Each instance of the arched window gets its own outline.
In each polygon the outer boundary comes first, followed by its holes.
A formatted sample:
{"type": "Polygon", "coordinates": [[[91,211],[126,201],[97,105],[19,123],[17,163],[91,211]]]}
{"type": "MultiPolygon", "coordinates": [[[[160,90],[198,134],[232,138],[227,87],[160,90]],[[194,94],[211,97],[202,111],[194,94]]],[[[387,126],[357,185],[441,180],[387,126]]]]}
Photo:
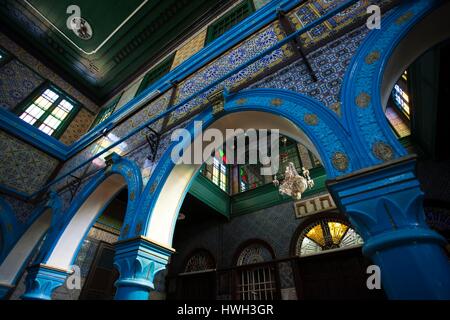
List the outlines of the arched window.
{"type": "Polygon", "coordinates": [[[203,271],[215,269],[216,266],[214,258],[211,253],[206,250],[202,249],[199,249],[190,255],[185,264],[184,272],[186,273],[203,271]]]}
{"type": "Polygon", "coordinates": [[[278,298],[278,286],[276,274],[276,266],[272,261],[275,257],[273,251],[268,244],[258,240],[254,240],[244,244],[238,252],[236,263],[238,267],[236,271],[236,277],[235,298],[242,300],[273,300],[278,298]]]}
{"type": "Polygon", "coordinates": [[[261,243],[252,243],[244,248],[240,253],[237,259],[237,265],[239,266],[252,264],[266,262],[273,260],[273,254],[269,248],[265,245],[261,243]]]}
{"type": "Polygon", "coordinates": [[[362,239],[355,231],[345,219],[341,218],[337,216],[323,217],[311,220],[305,225],[300,226],[300,232],[295,243],[295,255],[300,256],[315,254],[323,251],[341,248],[358,246],[364,243],[362,239]]]}
{"type": "Polygon", "coordinates": [[[411,133],[411,123],[410,125],[411,112],[410,108],[411,104],[409,93],[408,84],[408,73],[409,72],[405,71],[395,85],[392,91],[391,96],[388,102],[385,113],[388,120],[393,130],[398,138],[403,138],[409,136],[411,133]]]}

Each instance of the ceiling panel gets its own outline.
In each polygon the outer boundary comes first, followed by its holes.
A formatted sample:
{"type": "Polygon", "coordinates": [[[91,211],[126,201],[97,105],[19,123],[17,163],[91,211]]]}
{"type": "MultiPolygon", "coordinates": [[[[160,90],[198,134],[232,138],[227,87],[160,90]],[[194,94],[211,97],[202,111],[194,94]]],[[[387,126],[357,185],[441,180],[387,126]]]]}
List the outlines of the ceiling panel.
{"type": "Polygon", "coordinates": [[[2,28],[8,35],[45,59],[46,64],[62,72],[65,78],[98,103],[105,101],[115,92],[122,87],[136,74],[156,61],[159,53],[188,32],[194,30],[193,26],[214,11],[224,10],[233,0],[166,0],[162,1],[146,0],[20,0],[0,0],[0,17],[2,21],[2,28]],[[90,25],[82,30],[80,37],[66,25],[75,12],[71,5],[80,7],[81,22],[90,25]]]}

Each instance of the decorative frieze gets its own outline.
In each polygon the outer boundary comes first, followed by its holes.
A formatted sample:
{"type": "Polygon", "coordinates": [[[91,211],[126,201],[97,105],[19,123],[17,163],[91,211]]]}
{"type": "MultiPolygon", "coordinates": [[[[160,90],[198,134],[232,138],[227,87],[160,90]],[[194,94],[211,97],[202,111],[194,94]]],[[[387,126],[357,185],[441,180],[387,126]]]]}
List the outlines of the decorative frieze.
{"type": "Polygon", "coordinates": [[[336,209],[336,206],[330,194],[324,194],[318,196],[300,201],[294,203],[294,206],[296,218],[302,218],[307,216],[325,211],[336,209]]]}

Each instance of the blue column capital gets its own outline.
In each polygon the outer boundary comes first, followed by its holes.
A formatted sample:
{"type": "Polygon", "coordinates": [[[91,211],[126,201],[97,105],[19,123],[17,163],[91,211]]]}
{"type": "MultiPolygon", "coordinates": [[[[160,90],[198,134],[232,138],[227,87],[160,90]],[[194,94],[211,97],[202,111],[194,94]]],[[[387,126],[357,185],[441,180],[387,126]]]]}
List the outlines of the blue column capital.
{"type": "Polygon", "coordinates": [[[115,246],[116,250],[114,264],[117,268],[120,274],[119,278],[116,282],[117,291],[115,299],[122,300],[144,300],[148,299],[151,289],[155,289],[153,282],[155,274],[165,268],[171,255],[175,250],[155,242],[140,235],[139,237],[118,242],[115,246]]]}
{"type": "Polygon", "coordinates": [[[382,284],[389,298],[398,299],[450,299],[450,264],[443,248],[447,243],[445,239],[427,226],[423,207],[423,194],[415,172],[416,166],[416,156],[408,156],[397,160],[390,161],[380,165],[345,176],[327,182],[328,188],[339,208],[346,213],[354,228],[364,239],[363,253],[379,266],[381,271],[382,284]]]}
{"type": "Polygon", "coordinates": [[[335,199],[338,206],[350,216],[351,222],[359,226],[359,231],[364,239],[390,231],[394,231],[404,228],[410,228],[414,229],[423,228],[428,229],[424,215],[418,213],[423,211],[422,205],[423,195],[415,171],[416,160],[414,155],[400,159],[353,173],[327,182],[328,188],[335,199]]]}
{"type": "Polygon", "coordinates": [[[28,268],[28,274],[25,281],[26,285],[26,290],[21,298],[25,300],[51,300],[52,292],[57,288],[61,286],[65,283],[66,279],[72,272],[68,270],[62,269],[57,268],[43,264],[38,264],[28,268]]]}

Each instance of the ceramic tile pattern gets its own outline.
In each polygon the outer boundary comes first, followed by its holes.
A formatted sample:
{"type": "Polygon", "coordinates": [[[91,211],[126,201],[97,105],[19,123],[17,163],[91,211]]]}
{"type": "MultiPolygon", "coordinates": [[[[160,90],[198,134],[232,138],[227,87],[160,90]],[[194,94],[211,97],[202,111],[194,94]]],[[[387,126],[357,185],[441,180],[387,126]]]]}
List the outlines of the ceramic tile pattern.
{"type": "Polygon", "coordinates": [[[0,184],[23,193],[30,194],[37,191],[44,185],[58,165],[58,161],[45,153],[9,135],[0,130],[0,184]]]}
{"type": "MultiPolygon", "coordinates": [[[[383,6],[393,1],[390,0],[380,1],[361,0],[335,16],[309,31],[301,36],[302,44],[306,48],[326,38],[347,27],[357,19],[366,15],[366,7],[373,3],[383,6]]],[[[337,1],[323,0],[317,0],[315,1],[309,1],[301,5],[289,15],[291,22],[295,25],[298,30],[345,2],[342,0],[337,1]]]]}
{"type": "Polygon", "coordinates": [[[207,33],[207,29],[205,29],[201,31],[191,39],[177,51],[172,65],[172,70],[190,57],[194,54],[201,50],[204,46],[205,40],[207,33]]]}
{"type": "Polygon", "coordinates": [[[23,64],[16,60],[12,60],[0,68],[0,108],[12,111],[36,89],[44,82],[44,79],[23,64]]]}
{"type": "Polygon", "coordinates": [[[274,74],[267,77],[253,85],[249,88],[274,88],[285,89],[308,95],[320,101],[325,105],[338,114],[340,114],[340,90],[344,76],[350,61],[361,43],[367,34],[367,28],[361,27],[347,34],[311,53],[307,57],[318,80],[314,82],[310,75],[304,62],[299,60],[274,74]]]}
{"type": "MultiPolygon", "coordinates": [[[[274,45],[284,36],[277,23],[275,23],[265,28],[242,43],[232,49],[198,71],[179,84],[176,99],[176,104],[189,97],[227,74],[237,67],[245,63],[266,49],[274,45]]],[[[222,83],[211,89],[207,92],[198,96],[186,104],[177,109],[173,114],[171,122],[185,116],[204,103],[207,96],[218,89],[225,86],[229,88],[239,85],[261,73],[268,68],[273,66],[289,58],[293,53],[289,45],[276,50],[232,76],[228,78],[222,83]]]]}
{"type": "Polygon", "coordinates": [[[25,224],[31,216],[34,209],[34,205],[25,202],[12,197],[7,196],[5,195],[0,196],[10,205],[16,217],[19,222],[25,224]]]}
{"type": "Polygon", "coordinates": [[[96,116],[94,115],[83,107],[69,125],[59,140],[68,146],[76,141],[89,130],[90,127],[96,116]]]}
{"type": "MultiPolygon", "coordinates": [[[[283,69],[276,74],[266,78],[251,87],[280,88],[307,94],[319,100],[339,114],[340,108],[339,97],[341,82],[349,62],[362,40],[366,35],[366,28],[361,28],[356,31],[349,33],[324,47],[312,53],[308,56],[319,81],[313,82],[310,77],[303,62],[300,60],[283,69]]],[[[225,54],[201,69],[180,84],[176,100],[181,101],[224,75],[237,66],[247,61],[263,50],[273,45],[283,36],[276,23],[266,27],[243,43],[230,50],[225,54]]],[[[100,145],[104,148],[123,136],[143,122],[166,108],[170,94],[168,91],[164,96],[113,130],[108,138],[103,139],[92,145],[69,161],[64,167],[60,175],[70,170],[96,152],[100,145]]],[[[230,87],[248,79],[271,66],[287,58],[291,53],[288,47],[276,51],[226,80],[223,85],[230,87]]],[[[118,153],[125,154],[137,148],[141,149],[133,152],[133,158],[143,166],[144,181],[147,179],[154,166],[144,159],[149,155],[144,146],[145,138],[143,134],[138,134],[121,144],[117,149],[118,153]]],[[[169,124],[178,119],[184,117],[202,104],[208,94],[217,88],[213,88],[209,92],[199,96],[177,110],[172,115],[169,124]]],[[[157,123],[154,128],[159,129],[161,123],[157,123]]],[[[164,147],[160,146],[160,152],[164,151],[164,147]]],[[[81,169],[77,174],[83,173],[81,169]]]]}
{"type": "Polygon", "coordinates": [[[96,112],[98,111],[98,106],[93,102],[82,94],[59,76],[47,67],[41,62],[35,58],[21,47],[14,42],[5,35],[0,32],[0,45],[10,52],[13,52],[20,62],[25,65],[29,68],[33,70],[42,77],[49,80],[73,97],[91,111],[96,112]]]}

